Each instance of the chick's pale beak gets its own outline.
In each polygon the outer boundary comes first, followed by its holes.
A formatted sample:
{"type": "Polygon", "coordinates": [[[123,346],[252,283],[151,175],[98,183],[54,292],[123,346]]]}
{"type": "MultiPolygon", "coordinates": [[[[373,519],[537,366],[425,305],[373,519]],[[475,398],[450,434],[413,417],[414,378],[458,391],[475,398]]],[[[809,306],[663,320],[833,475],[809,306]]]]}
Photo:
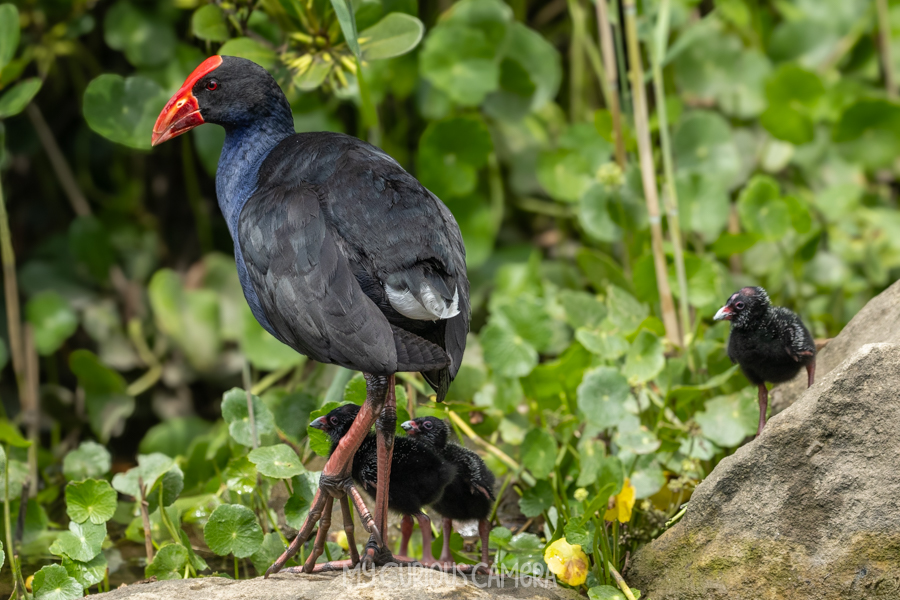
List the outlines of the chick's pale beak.
{"type": "Polygon", "coordinates": [[[413,421],[410,420],[402,423],[401,426],[405,431],[412,433],[416,433],[418,430],[417,424],[413,421]]]}
{"type": "Polygon", "coordinates": [[[318,417],[310,423],[310,427],[312,427],[323,431],[327,429],[324,417],[318,417]]]}
{"type": "Polygon", "coordinates": [[[731,320],[733,316],[733,312],[730,306],[726,305],[719,309],[715,315],[713,319],[717,321],[722,320],[731,320]]]}

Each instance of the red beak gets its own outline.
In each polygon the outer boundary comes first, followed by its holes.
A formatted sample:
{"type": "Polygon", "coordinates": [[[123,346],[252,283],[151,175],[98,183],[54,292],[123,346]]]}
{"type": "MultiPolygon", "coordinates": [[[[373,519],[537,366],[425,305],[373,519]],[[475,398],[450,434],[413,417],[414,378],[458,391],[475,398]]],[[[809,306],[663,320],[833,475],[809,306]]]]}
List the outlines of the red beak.
{"type": "Polygon", "coordinates": [[[222,64],[223,60],[221,56],[213,56],[208,58],[195,69],[182,86],[169,100],[160,114],[154,126],[151,139],[151,145],[155,146],[190,130],[205,122],[201,115],[198,102],[192,93],[192,89],[198,80],[205,76],[222,64]]]}

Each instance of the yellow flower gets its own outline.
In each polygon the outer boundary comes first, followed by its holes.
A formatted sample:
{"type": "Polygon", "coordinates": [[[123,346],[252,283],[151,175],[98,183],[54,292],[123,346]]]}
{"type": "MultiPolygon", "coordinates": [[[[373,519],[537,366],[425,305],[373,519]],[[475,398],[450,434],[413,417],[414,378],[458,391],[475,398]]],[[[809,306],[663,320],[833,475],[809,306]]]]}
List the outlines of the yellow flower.
{"type": "Polygon", "coordinates": [[[556,575],[562,582],[571,586],[579,586],[586,581],[589,565],[587,556],[582,550],[580,545],[573,545],[568,543],[565,538],[560,538],[545,548],[544,559],[550,571],[556,575]]]}
{"type": "Polygon", "coordinates": [[[635,504],[635,488],[630,482],[630,478],[625,478],[623,488],[620,493],[613,497],[613,507],[607,510],[604,516],[605,521],[613,521],[617,519],[622,523],[630,521],[632,514],[632,510],[635,504]]]}
{"type": "Polygon", "coordinates": [[[345,551],[349,550],[349,544],[347,536],[345,532],[342,530],[337,532],[335,539],[336,543],[345,551]]]}

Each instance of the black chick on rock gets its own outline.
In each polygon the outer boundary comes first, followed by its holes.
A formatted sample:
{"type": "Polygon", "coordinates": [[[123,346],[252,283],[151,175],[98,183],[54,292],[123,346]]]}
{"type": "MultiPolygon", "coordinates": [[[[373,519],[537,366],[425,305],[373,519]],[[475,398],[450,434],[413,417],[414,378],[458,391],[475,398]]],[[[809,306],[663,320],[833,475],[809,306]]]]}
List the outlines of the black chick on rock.
{"type": "MultiPolygon", "coordinates": [[[[437,453],[429,443],[406,437],[397,437],[394,442],[390,473],[390,486],[388,496],[388,508],[404,516],[404,521],[408,521],[411,532],[413,516],[419,521],[423,542],[423,557],[420,563],[433,566],[436,562],[431,552],[432,534],[430,518],[422,512],[422,507],[438,501],[447,485],[454,479],[456,468],[437,453]]],[[[375,433],[368,433],[354,456],[352,468],[352,479],[372,497],[376,495],[377,475],[377,439],[375,433]]],[[[345,404],[312,421],[309,426],[325,431],[331,439],[331,454],[335,451],[341,439],[349,430],[360,409],[356,404],[345,404]]],[[[406,555],[405,544],[400,553],[406,555]]]]}
{"type": "Polygon", "coordinates": [[[714,320],[731,320],[731,333],[727,348],[728,355],[732,362],[738,364],[750,382],[758,386],[758,396],[760,413],[757,437],[765,427],[768,399],[768,391],[764,382],[778,383],[791,380],[803,366],[808,372],[808,387],[814,383],[816,348],[813,338],[797,314],[787,308],[773,306],[766,291],[761,287],[745,287],[733,294],[728,301],[716,314],[714,320]]]}
{"type": "Polygon", "coordinates": [[[453,465],[456,470],[455,477],[445,488],[440,499],[429,505],[443,517],[443,528],[444,536],[442,553],[439,560],[443,566],[452,565],[453,561],[450,546],[453,520],[478,520],[481,543],[481,557],[484,568],[489,565],[489,518],[495,499],[494,491],[495,477],[478,454],[460,445],[450,441],[450,428],[443,420],[433,417],[421,417],[401,424],[407,435],[425,441],[436,449],[444,460],[453,465]]]}

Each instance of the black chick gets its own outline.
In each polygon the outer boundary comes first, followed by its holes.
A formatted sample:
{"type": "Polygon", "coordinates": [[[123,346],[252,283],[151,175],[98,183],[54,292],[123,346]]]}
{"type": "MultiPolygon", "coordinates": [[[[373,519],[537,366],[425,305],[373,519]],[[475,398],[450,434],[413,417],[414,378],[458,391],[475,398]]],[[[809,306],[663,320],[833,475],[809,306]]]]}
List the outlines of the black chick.
{"type": "Polygon", "coordinates": [[[764,382],[779,383],[792,379],[803,366],[808,371],[808,387],[814,383],[816,348],[813,338],[797,314],[787,308],[772,306],[767,293],[762,287],[745,287],[732,295],[726,304],[715,315],[714,320],[730,320],[732,324],[727,350],[729,357],[733,363],[737,363],[751,383],[757,385],[760,413],[757,437],[765,427],[768,398],[768,391],[764,382]]]}
{"type": "MultiPolygon", "coordinates": [[[[436,563],[431,551],[432,534],[430,518],[422,512],[421,508],[440,499],[445,488],[454,478],[456,471],[454,466],[440,457],[438,453],[428,444],[418,440],[405,437],[394,438],[388,498],[388,507],[403,516],[411,534],[413,516],[419,521],[423,542],[423,553],[422,564],[431,565],[436,563]]],[[[372,497],[376,495],[377,475],[377,441],[375,433],[369,433],[355,453],[352,468],[352,479],[372,497]]],[[[334,452],[341,439],[349,430],[360,409],[356,404],[346,404],[313,421],[310,425],[327,433],[332,441],[330,454],[334,452]]],[[[400,553],[405,556],[407,549],[405,544],[400,553]]]]}
{"type": "Polygon", "coordinates": [[[410,436],[426,441],[438,451],[444,460],[453,465],[456,470],[455,478],[446,486],[440,499],[429,505],[442,516],[444,537],[442,553],[439,561],[446,566],[453,563],[449,542],[452,531],[452,520],[478,520],[481,543],[482,562],[484,566],[489,565],[489,518],[495,499],[494,491],[495,477],[478,454],[460,445],[450,441],[450,428],[443,420],[433,417],[421,417],[401,424],[410,436]]]}

